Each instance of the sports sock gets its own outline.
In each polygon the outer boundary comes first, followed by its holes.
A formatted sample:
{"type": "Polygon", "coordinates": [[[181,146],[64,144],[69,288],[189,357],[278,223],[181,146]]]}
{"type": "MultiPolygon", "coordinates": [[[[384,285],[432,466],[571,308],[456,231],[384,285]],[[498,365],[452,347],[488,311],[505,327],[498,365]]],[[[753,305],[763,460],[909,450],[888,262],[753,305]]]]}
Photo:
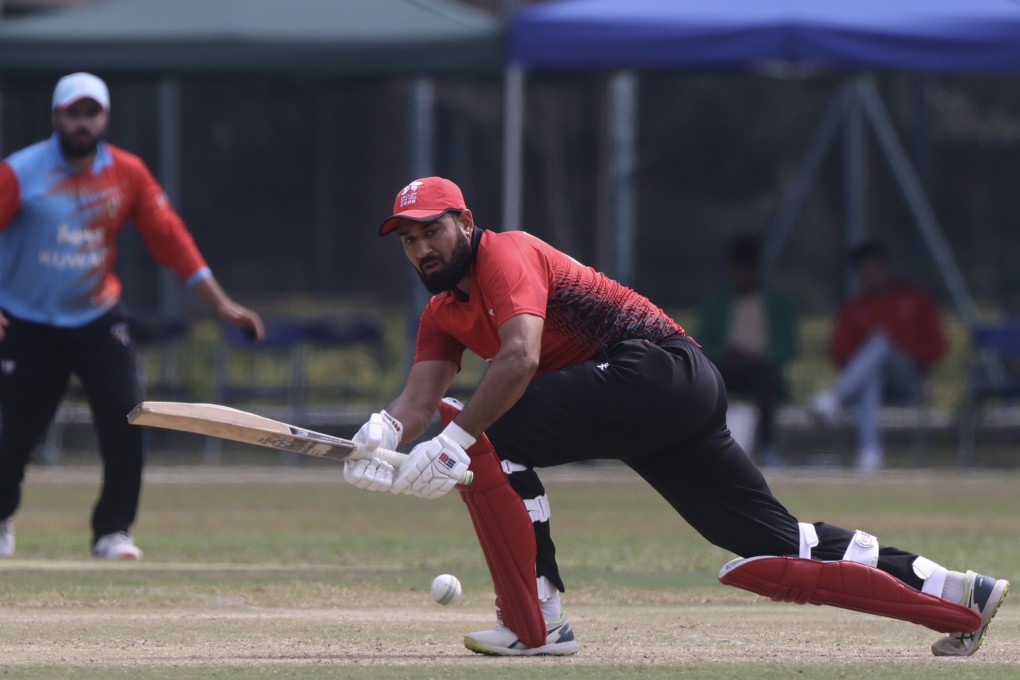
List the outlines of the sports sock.
{"type": "Polygon", "coordinates": [[[546,622],[551,622],[555,621],[560,617],[562,610],[559,592],[555,592],[554,594],[540,603],[543,615],[546,622]]]}

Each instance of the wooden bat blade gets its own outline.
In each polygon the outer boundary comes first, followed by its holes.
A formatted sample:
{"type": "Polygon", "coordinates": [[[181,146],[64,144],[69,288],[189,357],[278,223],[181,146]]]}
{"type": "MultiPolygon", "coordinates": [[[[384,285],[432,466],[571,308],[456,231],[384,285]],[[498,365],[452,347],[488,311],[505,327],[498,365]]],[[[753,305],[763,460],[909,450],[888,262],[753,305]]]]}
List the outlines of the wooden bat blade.
{"type": "MultiPolygon", "coordinates": [[[[217,404],[177,402],[143,401],[134,407],[127,417],[129,423],[187,432],[302,454],[341,461],[360,457],[356,443],[350,440],[302,428],[237,409],[217,404]]],[[[383,460],[398,468],[408,458],[404,453],[376,448],[371,456],[383,460]]],[[[472,484],[474,473],[468,469],[460,481],[464,485],[472,484]]]]}
{"type": "Polygon", "coordinates": [[[244,411],[216,404],[147,401],[139,404],[128,414],[129,423],[183,431],[308,455],[343,461],[355,454],[356,446],[353,441],[301,428],[244,411]]]}

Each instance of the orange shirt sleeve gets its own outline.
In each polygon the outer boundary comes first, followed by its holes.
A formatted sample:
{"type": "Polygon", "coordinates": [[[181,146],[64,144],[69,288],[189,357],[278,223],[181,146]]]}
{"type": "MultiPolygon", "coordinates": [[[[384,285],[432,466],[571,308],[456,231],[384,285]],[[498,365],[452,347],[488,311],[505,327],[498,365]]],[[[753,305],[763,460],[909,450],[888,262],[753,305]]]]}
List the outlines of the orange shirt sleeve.
{"type": "Polygon", "coordinates": [[[20,206],[20,186],[16,175],[8,163],[5,161],[0,163],[0,229],[4,228],[13,218],[20,206]]]}
{"type": "Polygon", "coordinates": [[[131,184],[134,189],[134,201],[129,216],[136,226],[154,259],[173,270],[184,281],[206,268],[207,264],[197,247],[191,234],[180,217],[170,204],[163,190],[144,163],[138,157],[119,149],[110,149],[115,154],[117,164],[130,174],[131,184]]]}

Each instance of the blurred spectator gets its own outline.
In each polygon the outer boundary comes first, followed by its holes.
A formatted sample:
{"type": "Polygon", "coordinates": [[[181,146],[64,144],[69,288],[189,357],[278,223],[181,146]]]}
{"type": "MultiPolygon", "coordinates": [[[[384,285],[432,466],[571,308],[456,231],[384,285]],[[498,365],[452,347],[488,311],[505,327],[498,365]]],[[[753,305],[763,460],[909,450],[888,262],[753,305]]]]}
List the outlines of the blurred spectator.
{"type": "Polygon", "coordinates": [[[777,464],[781,461],[776,439],[775,417],[778,406],[787,395],[784,367],[797,353],[797,323],[793,305],[785,295],[764,283],[760,265],[761,242],[754,236],[740,236],[728,245],[726,260],[729,283],[706,297],[701,310],[698,334],[694,337],[702,345],[704,353],[718,366],[730,395],[746,397],[754,403],[758,411],[754,451],[747,451],[764,464],[777,464]]]}
{"type": "Polygon", "coordinates": [[[883,403],[903,405],[916,401],[920,395],[924,377],[930,367],[943,356],[946,346],[938,309],[930,295],[913,284],[894,278],[888,266],[887,254],[881,244],[869,240],[855,248],[851,257],[859,279],[860,293],[842,306],[835,321],[830,348],[831,358],[842,370],[834,386],[815,395],[809,405],[816,414],[831,423],[836,423],[842,406],[855,406],[858,410],[858,446],[857,466],[862,471],[871,472],[883,467],[884,456],[879,423],[880,410],[883,403]]]}

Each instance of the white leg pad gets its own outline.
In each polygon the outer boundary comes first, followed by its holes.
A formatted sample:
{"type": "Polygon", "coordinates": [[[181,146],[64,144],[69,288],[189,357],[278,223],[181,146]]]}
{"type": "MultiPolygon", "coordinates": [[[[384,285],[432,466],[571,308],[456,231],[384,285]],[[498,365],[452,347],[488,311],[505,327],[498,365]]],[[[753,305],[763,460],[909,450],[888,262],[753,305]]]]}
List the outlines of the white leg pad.
{"type": "Polygon", "coordinates": [[[857,530],[851,540],[842,559],[857,562],[872,567],[876,567],[879,555],[879,545],[876,537],[860,530],[857,530]]]}
{"type": "Polygon", "coordinates": [[[914,573],[920,578],[924,580],[922,587],[922,592],[941,598],[944,589],[945,583],[948,573],[947,569],[927,558],[920,556],[914,560],[912,565],[914,573]]]}
{"type": "Polygon", "coordinates": [[[799,523],[800,540],[799,547],[799,558],[811,559],[811,549],[818,545],[819,541],[816,530],[813,524],[807,523],[799,523]]]}

